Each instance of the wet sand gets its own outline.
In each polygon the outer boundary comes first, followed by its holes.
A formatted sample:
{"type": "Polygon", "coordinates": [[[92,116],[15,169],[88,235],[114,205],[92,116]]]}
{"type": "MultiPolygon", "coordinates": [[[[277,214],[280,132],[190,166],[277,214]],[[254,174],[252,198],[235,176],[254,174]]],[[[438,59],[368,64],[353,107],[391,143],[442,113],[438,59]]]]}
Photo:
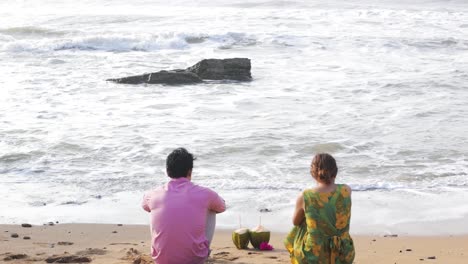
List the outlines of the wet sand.
{"type": "MultiPolygon", "coordinates": [[[[149,227],[141,225],[93,224],[58,224],[26,227],[19,225],[0,225],[0,263],[58,263],[57,261],[64,263],[85,263],[89,261],[99,264],[120,263],[152,263],[149,256],[150,244],[149,227]]],[[[371,264],[382,263],[426,263],[461,264],[468,263],[468,236],[435,236],[423,237],[401,236],[355,236],[356,254],[355,263],[367,263],[371,264]]],[[[237,250],[231,240],[231,230],[217,230],[211,247],[212,253],[208,263],[289,263],[289,255],[283,246],[284,233],[273,232],[270,243],[274,247],[274,251],[261,251],[253,249],[237,250]]]]}

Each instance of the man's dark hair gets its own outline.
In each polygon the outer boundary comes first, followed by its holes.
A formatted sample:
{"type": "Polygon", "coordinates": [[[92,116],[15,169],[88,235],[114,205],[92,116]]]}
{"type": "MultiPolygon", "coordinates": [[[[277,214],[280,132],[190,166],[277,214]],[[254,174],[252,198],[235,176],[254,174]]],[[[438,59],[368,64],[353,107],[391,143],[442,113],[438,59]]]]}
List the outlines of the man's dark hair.
{"type": "Polygon", "coordinates": [[[195,160],[194,155],[190,153],[184,148],[177,148],[170,153],[167,158],[166,163],[166,167],[167,173],[170,178],[179,178],[186,177],[188,173],[193,167],[193,161],[195,160]]]}

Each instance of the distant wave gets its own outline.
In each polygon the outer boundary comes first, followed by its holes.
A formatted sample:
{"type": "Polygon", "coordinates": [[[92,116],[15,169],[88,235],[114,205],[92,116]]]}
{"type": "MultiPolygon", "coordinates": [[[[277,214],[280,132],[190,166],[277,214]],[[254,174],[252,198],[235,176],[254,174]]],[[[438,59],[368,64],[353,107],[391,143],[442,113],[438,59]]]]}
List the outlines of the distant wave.
{"type": "Polygon", "coordinates": [[[168,49],[182,50],[187,49],[192,45],[197,45],[202,43],[213,46],[220,49],[230,49],[239,46],[249,46],[257,44],[256,38],[244,33],[229,32],[224,34],[212,34],[214,35],[200,34],[171,33],[156,35],[135,36],[121,35],[93,36],[80,37],[74,36],[59,38],[50,38],[31,41],[32,40],[16,39],[0,34],[0,41],[5,43],[0,46],[0,51],[15,52],[45,52],[67,50],[91,50],[114,52],[147,51],[154,51],[168,49]]]}
{"type": "Polygon", "coordinates": [[[36,36],[42,36],[46,37],[57,36],[63,36],[63,35],[71,33],[66,31],[49,29],[47,28],[32,26],[25,26],[21,27],[0,28],[0,34],[13,36],[17,37],[36,36]]]}
{"type": "MultiPolygon", "coordinates": [[[[219,187],[223,190],[257,190],[262,191],[266,190],[283,191],[300,191],[308,187],[305,187],[301,184],[292,184],[288,186],[282,183],[278,182],[256,182],[249,185],[235,184],[219,187]]],[[[356,192],[377,191],[389,191],[396,190],[415,189],[415,186],[395,183],[377,183],[373,184],[350,184],[351,189],[356,192]]]]}
{"type": "Polygon", "coordinates": [[[69,50],[116,52],[130,52],[134,51],[149,52],[161,50],[182,50],[196,48],[232,49],[259,45],[274,46],[285,48],[291,47],[302,48],[306,47],[323,50],[340,43],[351,48],[365,46],[369,48],[392,50],[399,50],[403,49],[423,51],[433,51],[439,49],[468,50],[468,39],[444,38],[432,38],[422,39],[385,37],[381,38],[358,36],[344,39],[340,37],[330,38],[321,38],[314,36],[300,35],[257,35],[240,32],[229,32],[221,34],[189,33],[170,33],[139,35],[118,34],[82,36],[75,33],[56,31],[32,27],[22,27],[20,28],[0,29],[0,51],[16,53],[21,52],[29,52],[35,53],[69,50]],[[36,36],[46,34],[43,38],[36,36]],[[27,38],[20,37],[29,34],[27,38]]]}

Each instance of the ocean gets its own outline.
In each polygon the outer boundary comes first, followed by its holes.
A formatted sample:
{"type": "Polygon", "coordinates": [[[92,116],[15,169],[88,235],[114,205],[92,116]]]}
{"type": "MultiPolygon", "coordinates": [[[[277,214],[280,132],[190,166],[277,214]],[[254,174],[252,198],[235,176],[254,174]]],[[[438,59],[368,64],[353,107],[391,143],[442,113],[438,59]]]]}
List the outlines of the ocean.
{"type": "Polygon", "coordinates": [[[240,218],[243,226],[254,227],[261,220],[266,227],[276,231],[289,231],[296,196],[301,190],[316,186],[309,173],[310,161],[316,152],[328,152],[337,159],[339,170],[336,182],[349,184],[354,189],[351,231],[356,234],[468,234],[468,69],[468,2],[463,0],[391,1],[277,1],[257,0],[235,1],[199,1],[99,0],[93,1],[20,0],[0,2],[0,194],[0,223],[44,223],[49,222],[147,224],[149,216],[139,207],[144,190],[166,183],[165,158],[174,148],[185,147],[196,155],[193,182],[216,190],[226,201],[229,210],[218,216],[218,227],[236,229],[240,218]],[[145,85],[124,85],[104,81],[108,79],[168,69],[186,68],[205,58],[247,57],[251,59],[253,82],[215,82],[183,86],[145,85]]]}

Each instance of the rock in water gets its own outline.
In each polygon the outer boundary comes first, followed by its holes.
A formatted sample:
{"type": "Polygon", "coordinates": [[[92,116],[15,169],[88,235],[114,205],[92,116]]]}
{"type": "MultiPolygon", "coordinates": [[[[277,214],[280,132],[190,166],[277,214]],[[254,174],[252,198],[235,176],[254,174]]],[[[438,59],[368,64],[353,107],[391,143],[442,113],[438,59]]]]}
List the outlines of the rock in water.
{"type": "Polygon", "coordinates": [[[151,84],[170,84],[174,85],[181,84],[187,84],[198,83],[202,82],[202,79],[201,79],[195,74],[189,71],[183,70],[173,70],[171,71],[162,71],[150,74],[148,79],[148,83],[151,84]]]}
{"type": "Polygon", "coordinates": [[[226,79],[229,80],[248,81],[252,81],[251,72],[251,64],[250,59],[246,58],[233,58],[229,59],[205,59],[192,66],[186,69],[198,75],[201,79],[216,80],[222,80],[226,79]]]}
{"type": "Polygon", "coordinates": [[[260,225],[255,228],[251,230],[250,231],[250,241],[252,245],[254,248],[259,249],[262,242],[264,242],[268,243],[270,239],[270,231],[268,230],[264,227],[260,225]]]}
{"type": "Polygon", "coordinates": [[[232,234],[232,238],[233,242],[237,249],[247,249],[247,247],[249,243],[250,236],[249,235],[249,230],[246,228],[242,228],[235,230],[232,234]]]}
{"type": "Polygon", "coordinates": [[[143,83],[154,84],[166,84],[173,85],[188,84],[199,83],[203,81],[195,74],[189,71],[183,70],[173,70],[171,71],[161,71],[153,73],[146,74],[115,79],[108,79],[108,81],[113,81],[118,83],[131,84],[139,84],[143,83]]]}
{"type": "Polygon", "coordinates": [[[186,69],[181,69],[165,71],[165,70],[157,72],[114,79],[106,79],[109,81],[126,84],[140,84],[144,83],[153,84],[162,84],[177,85],[201,83],[203,79],[212,80],[227,80],[248,81],[252,81],[251,72],[251,66],[250,59],[246,58],[233,58],[229,59],[205,59],[186,69]]]}
{"type": "Polygon", "coordinates": [[[124,84],[138,84],[147,83],[150,75],[149,73],[140,75],[134,76],[132,76],[114,79],[108,79],[105,81],[111,81],[124,84]]]}

